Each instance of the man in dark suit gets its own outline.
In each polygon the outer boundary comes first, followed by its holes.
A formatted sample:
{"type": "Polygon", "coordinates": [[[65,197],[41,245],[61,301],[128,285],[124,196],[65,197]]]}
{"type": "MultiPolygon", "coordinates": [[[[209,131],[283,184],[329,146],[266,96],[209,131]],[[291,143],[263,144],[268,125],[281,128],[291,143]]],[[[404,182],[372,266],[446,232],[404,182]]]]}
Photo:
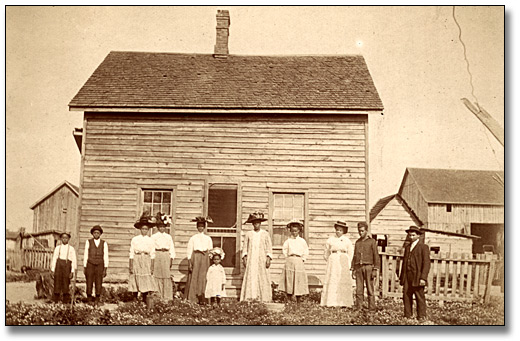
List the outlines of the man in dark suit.
{"type": "Polygon", "coordinates": [[[430,269],[430,251],[428,246],[419,240],[422,231],[417,226],[411,226],[406,231],[411,244],[406,245],[400,276],[400,282],[403,287],[404,315],[407,319],[412,317],[413,296],[415,295],[417,303],[417,319],[426,319],[426,303],[424,290],[427,283],[428,274],[430,269]]]}

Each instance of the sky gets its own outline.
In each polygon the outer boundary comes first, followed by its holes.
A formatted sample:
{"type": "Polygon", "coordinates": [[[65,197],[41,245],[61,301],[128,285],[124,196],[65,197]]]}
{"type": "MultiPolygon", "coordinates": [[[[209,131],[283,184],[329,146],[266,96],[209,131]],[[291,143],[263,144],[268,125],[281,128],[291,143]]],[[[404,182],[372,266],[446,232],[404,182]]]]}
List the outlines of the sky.
{"type": "Polygon", "coordinates": [[[458,28],[454,20],[453,7],[233,7],[9,7],[5,8],[6,88],[5,94],[6,114],[5,128],[6,156],[6,228],[13,230],[32,227],[32,205],[65,179],[78,186],[80,173],[80,154],[72,136],[73,128],[82,126],[82,112],[68,111],[68,103],[110,51],[127,51],[213,53],[217,9],[229,9],[231,18],[229,49],[231,54],[254,55],[315,55],[360,54],[364,56],[385,108],[383,115],[371,114],[369,118],[369,203],[371,208],[381,197],[396,193],[406,167],[500,170],[504,168],[504,149],[463,104],[460,98],[467,98],[483,106],[503,127],[504,121],[504,16],[503,7],[456,7],[455,16],[461,28],[473,84],[473,92],[458,28]]]}

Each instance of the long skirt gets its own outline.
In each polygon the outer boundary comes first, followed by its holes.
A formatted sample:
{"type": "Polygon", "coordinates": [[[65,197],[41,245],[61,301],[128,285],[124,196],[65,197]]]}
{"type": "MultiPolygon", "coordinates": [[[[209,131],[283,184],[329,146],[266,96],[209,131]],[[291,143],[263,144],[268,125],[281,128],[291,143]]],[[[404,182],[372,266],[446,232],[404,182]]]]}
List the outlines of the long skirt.
{"type": "Polygon", "coordinates": [[[332,306],[351,307],[353,303],[352,281],[350,272],[349,259],[346,253],[332,253],[329,258],[327,263],[327,267],[321,299],[321,306],[332,306]]]}
{"type": "Polygon", "coordinates": [[[251,252],[248,254],[247,263],[243,279],[241,288],[240,301],[249,300],[258,300],[264,302],[272,302],[272,291],[270,277],[268,270],[266,267],[266,256],[251,252]]]}
{"type": "Polygon", "coordinates": [[[172,300],[173,298],[173,290],[172,281],[170,275],[170,255],[168,251],[157,251],[154,263],[154,275],[155,281],[157,285],[158,291],[163,299],[172,300]]]}
{"type": "Polygon", "coordinates": [[[144,293],[152,291],[157,291],[155,280],[151,274],[151,259],[149,255],[145,254],[135,254],[133,261],[133,274],[130,275],[129,279],[128,290],[132,292],[140,292],[144,293]]]}
{"type": "Polygon", "coordinates": [[[287,293],[287,294],[300,296],[309,294],[308,285],[308,281],[304,266],[304,263],[301,257],[295,256],[291,256],[286,259],[285,267],[282,270],[281,281],[280,279],[279,290],[287,293]]]}
{"type": "Polygon", "coordinates": [[[70,277],[72,265],[72,262],[69,260],[58,259],[56,263],[55,271],[54,276],[54,294],[69,294],[70,292],[69,285],[70,287],[70,277]]]}
{"type": "Polygon", "coordinates": [[[197,296],[203,296],[205,292],[206,282],[206,277],[210,262],[208,255],[209,254],[198,251],[194,251],[191,260],[192,264],[192,272],[188,274],[188,276],[185,293],[185,298],[196,303],[198,300],[197,296]]]}

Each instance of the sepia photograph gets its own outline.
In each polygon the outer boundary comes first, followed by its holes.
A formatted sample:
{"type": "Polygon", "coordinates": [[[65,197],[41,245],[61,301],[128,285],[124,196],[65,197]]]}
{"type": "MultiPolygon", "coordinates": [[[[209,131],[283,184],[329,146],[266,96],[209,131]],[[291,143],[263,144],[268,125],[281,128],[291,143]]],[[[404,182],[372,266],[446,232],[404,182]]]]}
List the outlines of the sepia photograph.
{"type": "Polygon", "coordinates": [[[505,87],[506,6],[21,6],[5,5],[5,326],[505,326],[505,87]]]}

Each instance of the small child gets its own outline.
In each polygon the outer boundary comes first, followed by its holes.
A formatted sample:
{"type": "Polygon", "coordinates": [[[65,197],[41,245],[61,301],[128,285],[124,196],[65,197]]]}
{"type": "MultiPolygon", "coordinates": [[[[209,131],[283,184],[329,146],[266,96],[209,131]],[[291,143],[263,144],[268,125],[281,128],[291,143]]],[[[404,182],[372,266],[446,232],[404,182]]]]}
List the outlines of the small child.
{"type": "Polygon", "coordinates": [[[62,294],[62,303],[70,303],[70,280],[73,278],[76,267],[76,254],[74,248],[68,244],[71,236],[69,232],[65,232],[60,235],[61,242],[62,243],[55,248],[51,265],[51,275],[54,281],[53,301],[58,302],[60,298],[62,294]]]}
{"type": "Polygon", "coordinates": [[[225,255],[224,251],[221,248],[217,247],[209,250],[209,257],[213,264],[209,268],[207,272],[206,279],[205,297],[210,299],[210,304],[214,305],[215,301],[219,306],[221,298],[226,296],[225,291],[226,277],[224,269],[221,264],[221,261],[224,259],[225,255]]]}
{"type": "Polygon", "coordinates": [[[307,277],[304,266],[304,262],[309,253],[308,245],[304,239],[299,236],[303,228],[303,224],[297,220],[292,220],[287,225],[287,227],[290,231],[290,237],[283,243],[282,251],[286,259],[286,264],[282,271],[282,275],[279,287],[279,291],[285,291],[290,300],[294,295],[296,298],[296,302],[299,303],[301,296],[309,294],[307,277]]]}

